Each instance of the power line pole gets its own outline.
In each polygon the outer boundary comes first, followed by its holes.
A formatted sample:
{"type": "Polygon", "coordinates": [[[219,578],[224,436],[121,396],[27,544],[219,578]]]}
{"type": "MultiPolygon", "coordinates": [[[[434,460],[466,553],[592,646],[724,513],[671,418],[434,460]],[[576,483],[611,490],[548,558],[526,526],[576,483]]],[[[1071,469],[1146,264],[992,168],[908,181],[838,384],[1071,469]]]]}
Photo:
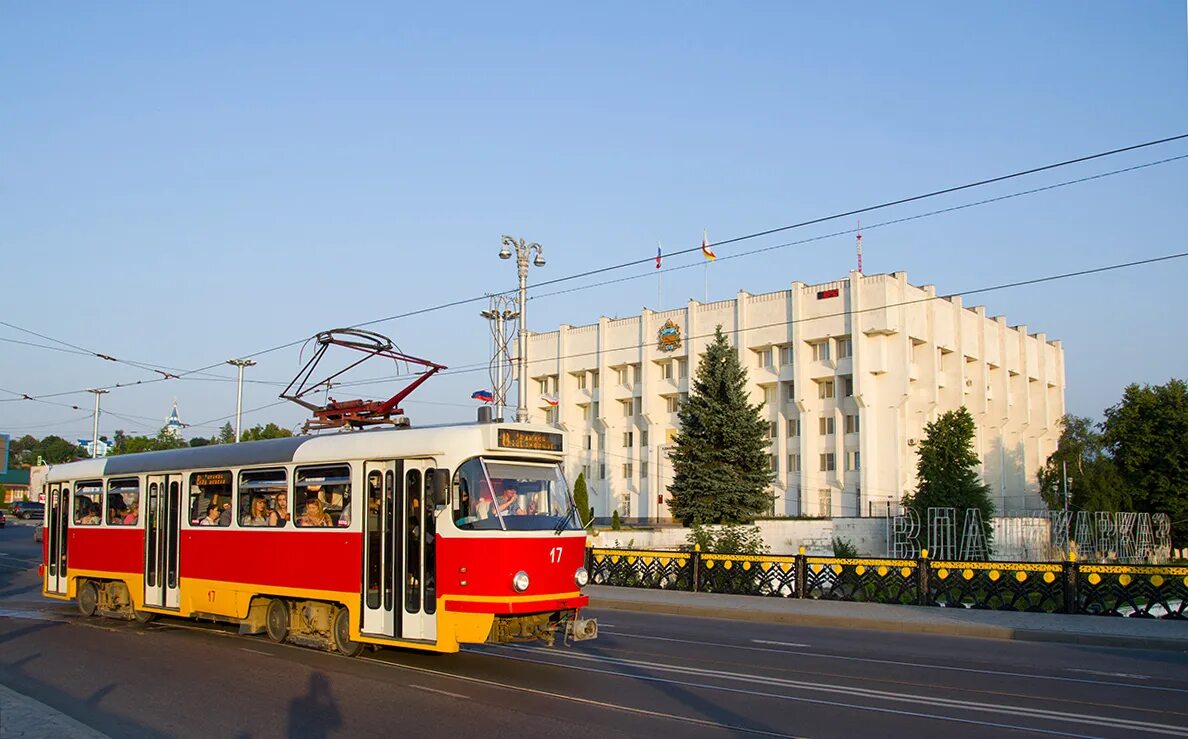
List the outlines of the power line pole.
{"type": "Polygon", "coordinates": [[[257,363],[253,360],[247,359],[229,359],[226,363],[238,368],[237,397],[237,402],[235,432],[235,442],[239,443],[241,436],[242,389],[244,368],[253,366],[257,363]]]}
{"type": "Polygon", "coordinates": [[[100,396],[109,392],[108,390],[100,388],[93,388],[87,390],[95,395],[95,406],[93,416],[93,431],[91,443],[91,458],[97,457],[99,439],[98,436],[98,428],[100,409],[100,396]]]}

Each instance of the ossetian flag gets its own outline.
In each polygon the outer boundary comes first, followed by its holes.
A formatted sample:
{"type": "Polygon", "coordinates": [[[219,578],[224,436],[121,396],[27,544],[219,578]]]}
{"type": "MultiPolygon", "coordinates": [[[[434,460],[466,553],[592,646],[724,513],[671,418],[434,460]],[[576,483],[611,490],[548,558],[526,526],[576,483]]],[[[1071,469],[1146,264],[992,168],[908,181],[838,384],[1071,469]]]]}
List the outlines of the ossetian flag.
{"type": "Polygon", "coordinates": [[[712,261],[716,260],[716,255],[710,247],[710,244],[708,240],[708,233],[707,230],[703,232],[703,237],[702,252],[704,257],[709,260],[712,261]]]}

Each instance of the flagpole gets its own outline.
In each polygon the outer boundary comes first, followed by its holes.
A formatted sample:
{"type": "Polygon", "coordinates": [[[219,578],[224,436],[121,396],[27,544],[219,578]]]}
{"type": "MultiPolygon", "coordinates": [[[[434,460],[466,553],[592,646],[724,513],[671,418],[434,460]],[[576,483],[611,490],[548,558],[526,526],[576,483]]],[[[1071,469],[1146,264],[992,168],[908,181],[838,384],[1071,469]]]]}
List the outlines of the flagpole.
{"type": "Polygon", "coordinates": [[[708,266],[709,262],[707,261],[704,265],[704,302],[708,304],[708,266]]]}
{"type": "Polygon", "coordinates": [[[657,265],[656,263],[658,280],[657,295],[657,311],[663,311],[662,290],[662,271],[661,266],[662,246],[658,240],[657,245],[658,249],[657,254],[657,265]]]}

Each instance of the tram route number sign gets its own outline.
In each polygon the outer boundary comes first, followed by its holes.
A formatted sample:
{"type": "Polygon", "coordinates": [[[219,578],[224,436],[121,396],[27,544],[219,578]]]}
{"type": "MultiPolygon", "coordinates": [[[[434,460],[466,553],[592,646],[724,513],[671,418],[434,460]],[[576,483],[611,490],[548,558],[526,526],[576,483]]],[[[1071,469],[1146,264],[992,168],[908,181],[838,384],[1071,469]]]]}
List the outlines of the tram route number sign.
{"type": "Polygon", "coordinates": [[[503,448],[558,452],[562,451],[563,438],[561,434],[500,428],[498,432],[498,445],[503,448]]]}

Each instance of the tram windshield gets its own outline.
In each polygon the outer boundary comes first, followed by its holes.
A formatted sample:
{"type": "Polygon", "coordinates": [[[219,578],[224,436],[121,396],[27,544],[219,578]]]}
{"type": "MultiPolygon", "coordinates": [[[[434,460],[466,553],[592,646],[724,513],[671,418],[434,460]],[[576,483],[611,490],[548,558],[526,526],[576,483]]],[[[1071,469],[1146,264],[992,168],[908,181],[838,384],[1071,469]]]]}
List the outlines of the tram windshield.
{"type": "Polygon", "coordinates": [[[454,478],[454,521],[459,528],[471,530],[558,530],[578,528],[572,507],[572,496],[559,464],[537,464],[476,459],[465,462],[456,472],[454,478]]]}

